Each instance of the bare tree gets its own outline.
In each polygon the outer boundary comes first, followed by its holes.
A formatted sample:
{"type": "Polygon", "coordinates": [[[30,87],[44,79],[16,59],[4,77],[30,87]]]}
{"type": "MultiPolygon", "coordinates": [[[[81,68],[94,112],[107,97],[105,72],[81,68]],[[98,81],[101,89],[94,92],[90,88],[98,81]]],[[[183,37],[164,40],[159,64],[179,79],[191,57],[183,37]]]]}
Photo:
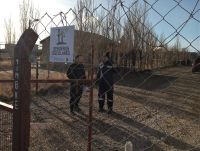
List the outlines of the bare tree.
{"type": "Polygon", "coordinates": [[[31,23],[32,20],[37,19],[39,18],[40,14],[40,13],[39,9],[36,9],[33,4],[32,1],[33,0],[23,0],[21,4],[19,5],[20,15],[20,26],[22,34],[24,30],[25,31],[28,28],[30,23],[31,23]]]}
{"type": "Polygon", "coordinates": [[[80,1],[77,1],[77,6],[74,8],[75,14],[74,13],[76,21],[78,29],[82,31],[83,29],[83,14],[84,10],[83,12],[84,7],[83,9],[84,5],[82,1],[82,0],[78,0],[80,1]]]}
{"type": "Polygon", "coordinates": [[[152,54],[153,56],[153,49],[155,46],[158,40],[157,36],[153,30],[151,25],[148,19],[148,9],[146,3],[142,4],[138,1],[136,1],[126,14],[127,19],[125,23],[124,36],[123,36],[127,44],[127,49],[129,50],[128,55],[129,53],[129,67],[135,67],[139,69],[139,70],[143,70],[145,69],[152,64],[151,58],[152,59],[153,59],[152,54]]]}
{"type": "Polygon", "coordinates": [[[6,20],[4,20],[5,32],[5,42],[8,44],[15,43],[16,39],[16,36],[15,29],[14,29],[11,17],[6,20]]]}
{"type": "Polygon", "coordinates": [[[129,67],[134,66],[136,65],[136,61],[137,61],[138,67],[141,68],[141,63],[143,52],[142,54],[143,48],[141,47],[145,46],[143,44],[145,41],[144,36],[143,38],[144,32],[144,22],[146,22],[146,17],[143,17],[142,11],[143,9],[144,8],[139,5],[139,2],[136,2],[133,8],[132,6],[129,11],[127,17],[127,22],[125,22],[125,31],[124,35],[128,41],[128,48],[127,48],[130,52],[129,51],[130,56],[130,60],[129,67]]]}
{"type": "Polygon", "coordinates": [[[93,21],[94,20],[92,14],[92,10],[93,12],[92,7],[93,4],[92,0],[79,0],[77,1],[77,5],[74,9],[75,15],[74,13],[78,29],[82,31],[87,31],[91,30],[90,27],[91,29],[91,24],[93,21]]]}
{"type": "Polygon", "coordinates": [[[176,54],[177,59],[176,57],[177,60],[175,61],[180,60],[180,56],[181,46],[180,40],[178,35],[176,38],[176,40],[174,45],[174,49],[176,54]]]}

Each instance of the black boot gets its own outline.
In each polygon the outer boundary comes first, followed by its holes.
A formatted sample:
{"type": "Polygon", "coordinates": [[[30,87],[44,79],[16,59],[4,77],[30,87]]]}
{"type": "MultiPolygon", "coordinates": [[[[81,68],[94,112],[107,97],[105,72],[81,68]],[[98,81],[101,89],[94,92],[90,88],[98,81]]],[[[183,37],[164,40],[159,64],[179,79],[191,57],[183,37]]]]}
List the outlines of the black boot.
{"type": "Polygon", "coordinates": [[[99,112],[102,112],[100,113],[105,112],[104,105],[104,103],[103,102],[99,102],[99,112]]]}
{"type": "Polygon", "coordinates": [[[74,110],[77,112],[81,112],[82,111],[78,104],[77,103],[74,107],[74,110]]]}
{"type": "Polygon", "coordinates": [[[70,112],[73,116],[75,114],[74,111],[74,106],[72,105],[70,105],[70,112]]]}
{"type": "Polygon", "coordinates": [[[109,111],[106,113],[111,114],[113,113],[112,107],[109,107],[108,110],[109,111]]]}
{"type": "Polygon", "coordinates": [[[99,108],[99,112],[101,113],[105,112],[105,109],[103,108],[99,108]]]}

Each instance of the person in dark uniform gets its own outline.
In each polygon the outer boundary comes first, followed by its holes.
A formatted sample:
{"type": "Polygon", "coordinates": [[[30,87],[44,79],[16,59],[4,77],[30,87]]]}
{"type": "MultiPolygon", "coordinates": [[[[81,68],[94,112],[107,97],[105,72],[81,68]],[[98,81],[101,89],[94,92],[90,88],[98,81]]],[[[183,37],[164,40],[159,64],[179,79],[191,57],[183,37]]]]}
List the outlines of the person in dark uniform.
{"type": "MultiPolygon", "coordinates": [[[[70,81],[70,111],[73,115],[74,114],[74,110],[78,112],[82,111],[81,110],[79,107],[79,103],[82,95],[83,89],[83,84],[80,82],[76,81],[72,81],[71,83],[70,81]]],[[[85,73],[85,69],[83,63],[83,56],[79,55],[78,54],[75,58],[75,62],[69,66],[68,70],[67,71],[67,75],[69,79],[84,79],[86,78],[85,73]]]]}
{"type": "Polygon", "coordinates": [[[110,57],[110,53],[108,51],[103,57],[103,61],[100,65],[97,74],[97,78],[99,85],[98,96],[99,108],[99,112],[104,112],[105,110],[104,111],[105,96],[107,96],[107,100],[108,114],[111,114],[113,110],[113,73],[114,75],[113,68],[113,64],[110,57]]]}

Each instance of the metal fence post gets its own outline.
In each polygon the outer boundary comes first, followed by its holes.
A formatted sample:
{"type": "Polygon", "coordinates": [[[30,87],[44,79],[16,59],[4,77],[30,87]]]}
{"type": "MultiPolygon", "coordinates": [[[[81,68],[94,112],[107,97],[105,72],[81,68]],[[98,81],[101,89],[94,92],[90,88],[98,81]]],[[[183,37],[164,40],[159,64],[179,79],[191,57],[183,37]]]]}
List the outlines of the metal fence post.
{"type": "Polygon", "coordinates": [[[26,29],[20,38],[15,48],[14,55],[14,69],[13,73],[14,83],[13,82],[14,90],[14,95],[13,110],[14,108],[13,115],[13,151],[28,151],[29,144],[30,130],[30,92],[31,68],[31,64],[29,61],[29,55],[33,48],[38,37],[38,35],[31,29],[26,29]]]}
{"type": "Polygon", "coordinates": [[[39,76],[38,67],[39,69],[38,63],[38,59],[37,57],[36,64],[36,94],[38,94],[38,74],[39,76]]]}
{"type": "Polygon", "coordinates": [[[90,75],[91,73],[90,81],[91,79],[90,86],[91,87],[90,92],[89,107],[89,117],[88,124],[89,122],[88,129],[88,146],[87,150],[90,151],[91,151],[91,147],[92,135],[92,120],[93,104],[93,86],[94,88],[93,83],[93,78],[94,70],[93,66],[94,62],[94,43],[92,40],[92,48],[91,63],[91,71],[90,75]]]}

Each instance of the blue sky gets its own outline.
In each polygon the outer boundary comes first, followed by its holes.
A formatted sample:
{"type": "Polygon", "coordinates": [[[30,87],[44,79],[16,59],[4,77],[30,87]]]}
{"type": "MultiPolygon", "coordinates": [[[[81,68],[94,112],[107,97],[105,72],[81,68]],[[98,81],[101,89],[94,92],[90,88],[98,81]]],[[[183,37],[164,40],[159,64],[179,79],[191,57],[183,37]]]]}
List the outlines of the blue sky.
{"type": "MultiPolygon", "coordinates": [[[[190,16],[191,15],[187,12],[192,12],[195,7],[194,15],[192,16],[196,19],[191,18],[180,32],[181,36],[179,36],[180,39],[182,43],[182,47],[186,47],[189,45],[188,41],[199,50],[200,38],[193,42],[192,41],[197,38],[200,34],[200,7],[200,2],[197,1],[199,0],[182,0],[179,5],[181,6],[174,7],[178,4],[175,1],[171,0],[160,0],[152,7],[156,10],[163,16],[167,14],[169,10],[175,7],[164,19],[166,20],[165,22],[164,20],[155,27],[155,31],[159,34],[164,33],[165,37],[167,37],[177,29],[181,29],[182,28],[178,28],[186,21],[187,21],[190,16]],[[195,9],[196,2],[197,4],[196,8],[195,9]],[[197,19],[198,21],[194,20],[197,19]]],[[[154,25],[155,24],[163,18],[159,15],[152,9],[149,13],[150,18],[150,22],[154,25]]],[[[166,40],[169,41],[172,37],[166,40]]],[[[190,49],[192,49],[191,46],[190,49]]]]}
{"type": "MultiPolygon", "coordinates": [[[[150,4],[157,2],[153,5],[153,9],[148,11],[150,23],[153,25],[157,24],[153,30],[159,35],[164,34],[166,38],[171,34],[182,24],[189,18],[189,14],[185,11],[191,12],[194,8],[196,3],[198,2],[194,12],[196,12],[193,16],[197,20],[191,18],[180,32],[181,36],[179,36],[180,42],[181,40],[182,47],[188,47],[192,41],[192,45],[198,50],[196,50],[190,47],[191,51],[200,51],[200,37],[193,42],[194,39],[200,36],[200,4],[199,0],[145,0],[150,4]],[[180,1],[180,6],[178,6],[174,9],[164,18],[167,22],[164,21],[162,17],[157,13],[159,13],[163,16],[167,14],[168,11],[178,4],[176,3],[180,1]],[[162,20],[158,25],[157,23],[161,20],[162,20]],[[153,11],[154,8],[157,12],[153,11]],[[168,21],[171,25],[167,24],[168,21]]],[[[46,12],[53,16],[61,11],[65,12],[69,9],[74,7],[78,1],[74,0],[33,0],[35,7],[39,8],[42,16],[46,12]]],[[[7,0],[2,3],[0,10],[0,32],[3,33],[4,23],[4,19],[11,16],[13,18],[13,22],[15,22],[15,30],[18,31],[17,28],[19,28],[18,22],[19,18],[18,19],[19,13],[19,4],[22,0],[7,0]]],[[[100,4],[107,7],[110,0],[94,0],[96,7],[100,4]]],[[[134,0],[122,0],[127,7],[132,6],[130,5],[136,1],[134,0]]],[[[2,33],[0,37],[0,42],[4,42],[4,38],[2,33]]],[[[173,37],[169,37],[166,41],[168,41],[173,37]]],[[[170,44],[172,45],[175,41],[173,40],[170,44]]],[[[143,2],[143,0],[138,1],[143,2]]],[[[148,8],[150,6],[147,4],[148,8]]]]}

